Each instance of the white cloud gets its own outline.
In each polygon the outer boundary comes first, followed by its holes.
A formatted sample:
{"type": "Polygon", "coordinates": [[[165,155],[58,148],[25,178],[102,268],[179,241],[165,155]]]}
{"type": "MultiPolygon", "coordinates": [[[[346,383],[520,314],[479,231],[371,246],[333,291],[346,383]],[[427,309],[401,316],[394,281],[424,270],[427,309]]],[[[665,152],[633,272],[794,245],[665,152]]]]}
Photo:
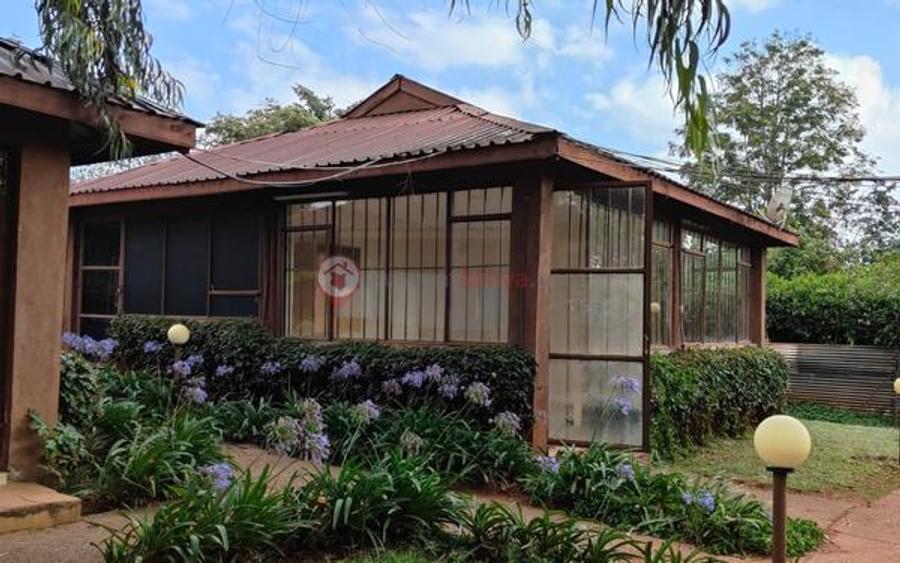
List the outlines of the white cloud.
{"type": "Polygon", "coordinates": [[[182,22],[190,20],[192,13],[188,2],[181,0],[147,0],[145,6],[150,18],[158,18],[162,20],[168,20],[182,22]]]}
{"type": "Polygon", "coordinates": [[[185,95],[192,103],[204,108],[209,108],[218,103],[222,79],[209,63],[191,57],[179,58],[181,59],[166,60],[164,66],[170,73],[183,83],[185,90],[185,95]]]}
{"type": "Polygon", "coordinates": [[[864,148],[879,158],[879,168],[884,172],[893,174],[900,173],[900,129],[897,125],[900,121],[900,87],[886,84],[882,67],[879,61],[870,56],[863,55],[858,56],[827,55],[827,62],[840,73],[841,78],[855,90],[860,105],[859,114],[867,133],[863,143],[864,148]]]}
{"type": "Polygon", "coordinates": [[[606,43],[603,33],[582,25],[573,25],[566,28],[564,41],[558,50],[559,54],[577,59],[600,63],[608,60],[612,57],[613,51],[606,43]]]}
{"type": "MultiPolygon", "coordinates": [[[[354,27],[348,30],[357,39],[386,47],[399,57],[420,67],[434,71],[438,71],[456,67],[499,67],[518,64],[524,61],[524,43],[517,33],[513,24],[509,19],[494,15],[448,19],[444,11],[415,11],[403,17],[399,14],[384,15],[392,22],[389,28],[380,15],[369,5],[365,12],[364,27],[354,27]]],[[[537,46],[553,40],[551,33],[543,29],[533,37],[537,46]]]]}
{"type": "Polygon", "coordinates": [[[731,0],[728,7],[731,7],[743,9],[751,13],[759,13],[775,6],[780,0],[731,0]]]}
{"type": "Polygon", "coordinates": [[[662,147],[672,139],[673,130],[677,126],[678,116],[674,113],[672,101],[667,92],[663,78],[654,75],[650,75],[640,80],[630,77],[619,80],[607,91],[589,92],[585,97],[592,109],[606,121],[622,129],[636,141],[662,147]]]}

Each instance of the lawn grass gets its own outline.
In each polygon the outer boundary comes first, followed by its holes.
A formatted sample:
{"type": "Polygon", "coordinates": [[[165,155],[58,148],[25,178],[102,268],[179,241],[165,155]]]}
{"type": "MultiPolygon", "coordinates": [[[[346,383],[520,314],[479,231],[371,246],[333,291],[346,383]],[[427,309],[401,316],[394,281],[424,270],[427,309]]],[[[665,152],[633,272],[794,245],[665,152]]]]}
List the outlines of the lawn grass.
{"type": "MultiPolygon", "coordinates": [[[[900,467],[898,463],[898,433],[896,429],[833,423],[823,421],[803,420],[812,437],[812,453],[806,463],[792,474],[788,482],[791,489],[801,492],[843,494],[868,500],[881,497],[900,487],[900,467]]],[[[725,477],[736,481],[758,484],[769,484],[771,479],[752,447],[752,433],[740,439],[721,439],[682,457],[671,464],[672,468],[690,474],[725,477]]]]}

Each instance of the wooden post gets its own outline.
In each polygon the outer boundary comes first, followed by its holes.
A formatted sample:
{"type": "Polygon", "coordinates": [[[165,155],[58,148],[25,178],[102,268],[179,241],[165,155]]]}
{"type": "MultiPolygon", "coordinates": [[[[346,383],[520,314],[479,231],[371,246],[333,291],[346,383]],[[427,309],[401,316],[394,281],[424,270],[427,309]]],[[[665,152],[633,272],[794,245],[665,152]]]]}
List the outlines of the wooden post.
{"type": "Polygon", "coordinates": [[[766,314],[765,310],[766,282],[766,272],[767,264],[765,247],[754,246],[751,250],[751,285],[750,340],[757,345],[765,345],[766,337],[766,314]]]}
{"type": "Polygon", "coordinates": [[[786,563],[786,484],[787,476],[791,470],[780,468],[769,468],[773,475],[773,544],[772,559],[773,563],[786,563]]]}
{"type": "Polygon", "coordinates": [[[522,178],[514,188],[511,228],[511,277],[509,337],[511,342],[520,346],[534,357],[537,364],[533,402],[534,420],[532,439],[534,447],[540,450],[546,450],[548,437],[549,380],[549,331],[550,279],[552,236],[552,212],[554,180],[551,169],[547,166],[536,173],[522,178]]]}
{"type": "Polygon", "coordinates": [[[672,221],[672,239],[673,243],[672,252],[672,266],[671,295],[672,311],[670,317],[671,326],[670,345],[674,348],[679,348],[683,346],[682,301],[682,260],[681,245],[682,230],[681,221],[678,219],[672,221]]]}

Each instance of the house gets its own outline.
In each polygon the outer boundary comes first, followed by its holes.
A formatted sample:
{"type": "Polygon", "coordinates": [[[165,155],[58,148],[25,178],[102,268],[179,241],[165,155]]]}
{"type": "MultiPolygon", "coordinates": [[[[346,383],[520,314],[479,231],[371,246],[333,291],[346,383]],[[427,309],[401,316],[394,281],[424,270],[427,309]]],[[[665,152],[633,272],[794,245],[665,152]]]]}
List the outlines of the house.
{"type": "MultiPolygon", "coordinates": [[[[96,127],[98,115],[80,99],[64,75],[42,57],[12,41],[0,39],[0,151],[0,331],[0,471],[14,470],[18,476],[29,478],[38,461],[39,449],[27,413],[33,409],[51,423],[56,419],[59,389],[60,324],[63,320],[67,246],[67,232],[70,165],[99,162],[110,159],[105,149],[105,133],[96,127]]],[[[111,100],[113,112],[134,145],[136,154],[151,154],[165,151],[186,150],[193,145],[197,122],[144,101],[111,100]]]]}
{"type": "Polygon", "coordinates": [[[199,317],[252,317],[275,333],[320,340],[366,339],[437,345],[509,343],[523,347],[537,359],[534,442],[603,440],[639,447],[647,447],[649,399],[648,357],[652,348],[764,342],[764,274],[767,247],[796,245],[796,236],[760,218],[710,198],[660,174],[552,129],[494,114],[402,76],[396,76],[339,119],[297,131],[193,152],[73,186],[70,201],[73,239],[71,328],[98,335],[117,313],[199,317]],[[350,264],[355,279],[338,283],[354,289],[344,296],[329,293],[330,274],[350,264]]]}

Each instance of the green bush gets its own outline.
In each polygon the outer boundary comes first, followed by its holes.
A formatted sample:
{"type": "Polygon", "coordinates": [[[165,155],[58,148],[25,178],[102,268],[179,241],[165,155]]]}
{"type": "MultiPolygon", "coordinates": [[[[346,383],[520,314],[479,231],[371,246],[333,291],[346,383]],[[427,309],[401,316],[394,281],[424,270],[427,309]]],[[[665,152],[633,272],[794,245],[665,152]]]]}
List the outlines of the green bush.
{"type": "MultiPolygon", "coordinates": [[[[657,472],[636,462],[630,455],[594,444],[583,454],[571,449],[563,450],[556,463],[524,481],[534,503],[568,511],[574,515],[597,519],[609,525],[659,537],[684,540],[715,554],[765,554],[771,551],[772,524],[765,505],[750,497],[730,491],[722,482],[714,480],[690,481],[680,473],[657,472]]],[[[800,520],[789,520],[789,552],[797,556],[819,546],[823,537],[821,530],[812,522],[800,520]]]]}
{"type": "Polygon", "coordinates": [[[160,508],[154,515],[141,518],[131,517],[130,522],[122,529],[110,529],[111,535],[99,546],[105,561],[109,563],[172,561],[260,561],[264,555],[280,555],[283,542],[309,524],[296,518],[296,508],[289,492],[272,492],[269,472],[266,468],[257,478],[246,473],[231,486],[220,492],[212,488],[205,478],[195,475],[183,485],[173,489],[173,500],[160,508]]]}
{"type": "Polygon", "coordinates": [[[900,332],[896,328],[900,323],[900,263],[900,256],[891,256],[878,263],[849,270],[825,274],[807,274],[788,279],[770,274],[767,283],[767,327],[770,340],[780,342],[871,345],[892,348],[900,347],[900,332]]]}
{"type": "MultiPolygon", "coordinates": [[[[206,322],[184,321],[192,332],[192,338],[183,351],[183,358],[197,353],[205,359],[199,373],[205,376],[207,391],[214,400],[227,400],[268,398],[278,405],[293,391],[326,404],[336,401],[355,403],[370,399],[383,406],[435,406],[452,409],[466,409],[470,416],[485,426],[498,413],[509,411],[520,417],[524,429],[530,428],[535,367],[532,357],[514,347],[502,345],[397,347],[369,342],[314,343],[290,338],[272,338],[257,323],[241,320],[218,320],[206,322]],[[407,386],[403,394],[391,395],[382,385],[389,381],[399,381],[407,373],[438,365],[449,380],[456,381],[458,392],[453,399],[440,394],[440,384],[426,382],[416,388],[407,386]],[[485,383],[491,390],[490,406],[474,408],[466,402],[463,391],[474,382],[485,383]],[[355,361],[361,368],[361,374],[336,381],[333,376],[344,364],[355,361]],[[216,376],[216,370],[224,365],[234,371],[226,376],[216,376]],[[304,360],[314,360],[301,367],[304,360]]],[[[110,334],[119,342],[115,360],[129,369],[167,370],[173,360],[173,349],[166,343],[159,352],[147,353],[144,347],[147,342],[165,343],[167,329],[175,320],[122,315],[111,323],[110,334]]]]}
{"type": "Polygon", "coordinates": [[[296,502],[305,518],[315,522],[312,530],[301,539],[301,545],[308,547],[335,549],[381,548],[401,544],[422,543],[442,534],[445,526],[458,522],[464,506],[461,500],[449,490],[439,475],[427,466],[421,458],[397,453],[383,458],[365,470],[347,462],[336,473],[325,467],[315,474],[307,484],[296,490],[296,502]]]}
{"type": "Polygon", "coordinates": [[[842,424],[877,427],[885,427],[889,428],[894,426],[893,416],[876,412],[862,412],[845,409],[826,404],[809,402],[797,402],[788,404],[786,413],[792,416],[803,419],[830,422],[842,424]]]}
{"type": "Polygon", "coordinates": [[[778,353],[764,348],[746,347],[731,349],[705,350],[696,349],[680,350],[667,355],[656,354],[651,357],[652,388],[651,409],[651,445],[653,452],[665,458],[674,455],[682,448],[702,445],[715,436],[739,436],[767,416],[783,410],[787,393],[788,366],[778,353]]]}

